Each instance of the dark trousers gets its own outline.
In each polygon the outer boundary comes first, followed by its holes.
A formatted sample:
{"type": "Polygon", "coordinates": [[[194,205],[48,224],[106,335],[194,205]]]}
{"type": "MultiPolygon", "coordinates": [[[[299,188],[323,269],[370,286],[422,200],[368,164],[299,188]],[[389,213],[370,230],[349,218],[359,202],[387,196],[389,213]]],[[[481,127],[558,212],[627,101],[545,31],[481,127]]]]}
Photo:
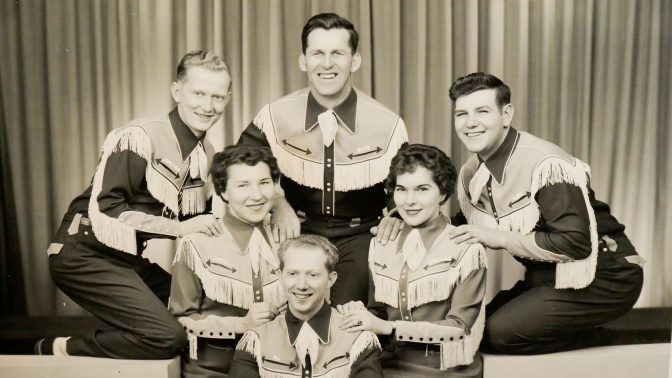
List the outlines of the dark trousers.
{"type": "Polygon", "coordinates": [[[481,350],[492,353],[515,354],[541,354],[609,344],[609,336],[606,330],[597,327],[623,315],[633,307],[642,288],[643,276],[641,267],[628,262],[622,257],[605,257],[610,261],[598,261],[598,270],[592,283],[584,289],[554,289],[552,280],[540,284],[531,279],[520,281],[510,290],[501,291],[486,308],[486,325],[481,350]],[[606,263],[607,268],[600,268],[601,263],[606,263]]]}
{"type": "Polygon", "coordinates": [[[55,248],[49,258],[50,271],[55,284],[67,295],[86,310],[109,325],[109,329],[97,331],[90,335],[70,338],[67,343],[67,352],[72,355],[130,359],[167,359],[179,354],[188,342],[182,326],[168,311],[166,305],[170,292],[170,275],[159,266],[146,259],[110,248],[97,241],[90,226],[81,224],[68,232],[69,222],[64,222],[59,230],[55,242],[63,245],[59,250],[55,248]]]}
{"type": "Polygon", "coordinates": [[[302,223],[302,233],[318,234],[326,237],[338,248],[339,260],[336,266],[337,279],[331,290],[330,297],[331,305],[334,306],[352,301],[361,301],[366,305],[368,301],[368,253],[371,240],[373,236],[369,231],[370,227],[377,224],[378,220],[374,216],[374,220],[352,227],[349,220],[345,221],[333,219],[314,221],[310,219],[302,223]]]}

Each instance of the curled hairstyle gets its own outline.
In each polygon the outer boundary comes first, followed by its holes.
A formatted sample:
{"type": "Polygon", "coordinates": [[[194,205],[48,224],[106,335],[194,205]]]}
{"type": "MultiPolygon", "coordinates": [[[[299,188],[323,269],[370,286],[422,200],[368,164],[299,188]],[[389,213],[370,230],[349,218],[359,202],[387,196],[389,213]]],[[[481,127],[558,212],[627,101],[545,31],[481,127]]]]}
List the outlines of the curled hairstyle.
{"type": "Polygon", "coordinates": [[[230,75],[229,69],[226,63],[216,54],[203,50],[194,50],[184,55],[177,66],[176,77],[176,81],[184,80],[187,74],[187,69],[194,67],[203,67],[213,71],[224,71],[230,75]]]}
{"type": "Polygon", "coordinates": [[[268,148],[242,145],[237,146],[228,146],[221,152],[215,153],[210,170],[216,194],[221,196],[226,190],[228,178],[228,168],[233,165],[242,164],[254,166],[261,162],[266,164],[269,168],[273,182],[278,182],[280,176],[280,172],[275,158],[268,148]]]}
{"type": "Polygon", "coordinates": [[[359,37],[358,33],[355,29],[353,24],[348,20],[334,13],[321,13],[310,18],[304,26],[301,34],[302,50],[304,54],[307,49],[308,41],[308,37],[311,32],[316,29],[323,29],[327,30],[343,28],[349,33],[349,45],[353,54],[357,52],[359,37]]]}
{"type": "Polygon", "coordinates": [[[496,89],[496,100],[497,104],[500,109],[511,102],[511,95],[510,88],[501,80],[495,76],[488,73],[476,72],[461,77],[453,82],[449,90],[449,95],[452,101],[456,101],[459,97],[464,96],[483,89],[496,89]]]}
{"type": "Polygon", "coordinates": [[[280,265],[280,269],[284,270],[284,259],[286,252],[290,249],[300,249],[315,248],[323,251],[327,258],[326,261],[326,268],[329,273],[333,272],[338,261],[338,257],[337,248],[326,238],[322,236],[310,234],[305,234],[294,238],[285,240],[279,247],[278,254],[280,265]]]}
{"type": "Polygon", "coordinates": [[[385,187],[389,193],[393,193],[396,186],[396,180],[399,175],[406,173],[413,173],[419,165],[425,168],[432,174],[433,180],[436,184],[441,194],[445,195],[445,199],[440,203],[442,203],[453,194],[457,177],[457,171],[450,158],[442,151],[436,147],[422,144],[409,144],[402,147],[392,160],[389,173],[385,181],[385,187]]]}

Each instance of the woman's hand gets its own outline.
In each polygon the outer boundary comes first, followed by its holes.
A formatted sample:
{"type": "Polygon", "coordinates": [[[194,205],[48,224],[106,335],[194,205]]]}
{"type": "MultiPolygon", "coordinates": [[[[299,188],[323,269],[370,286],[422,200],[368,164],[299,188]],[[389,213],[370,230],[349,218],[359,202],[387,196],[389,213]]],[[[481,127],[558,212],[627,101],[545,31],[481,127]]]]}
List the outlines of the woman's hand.
{"type": "Polygon", "coordinates": [[[370,331],[378,335],[390,335],[393,331],[392,322],[380,319],[368,311],[366,309],[349,313],[344,319],[340,326],[340,328],[349,332],[370,331]]]}

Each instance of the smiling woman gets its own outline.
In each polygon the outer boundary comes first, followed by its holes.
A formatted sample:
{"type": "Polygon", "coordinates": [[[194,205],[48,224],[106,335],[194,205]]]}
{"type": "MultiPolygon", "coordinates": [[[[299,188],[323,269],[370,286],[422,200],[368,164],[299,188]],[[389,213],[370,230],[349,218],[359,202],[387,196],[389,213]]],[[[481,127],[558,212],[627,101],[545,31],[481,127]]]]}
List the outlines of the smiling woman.
{"type": "Polygon", "coordinates": [[[482,372],[482,363],[478,348],[483,333],[484,315],[481,306],[485,292],[485,253],[482,245],[456,245],[447,234],[454,228],[440,212],[440,206],[453,192],[457,174],[451,160],[436,147],[416,144],[402,147],[392,161],[386,184],[387,189],[394,192],[394,200],[405,226],[398,237],[384,245],[373,239],[369,251],[370,288],[368,310],[358,303],[350,303],[340,308],[348,314],[342,328],[352,331],[368,330],[383,336],[383,366],[386,373],[408,375],[445,373],[449,372],[461,377],[479,377],[482,372]]]}
{"type": "Polygon", "coordinates": [[[181,240],[175,258],[169,308],[188,331],[190,345],[189,353],[182,358],[183,377],[215,377],[226,376],[236,343],[244,332],[252,327],[269,321],[277,316],[285,299],[278,281],[278,262],[275,251],[277,247],[270,236],[270,229],[262,224],[272,204],[274,185],[279,180],[279,171],[275,160],[266,149],[244,146],[231,146],[214,156],[211,172],[216,193],[228,204],[228,210],[221,222],[225,232],[216,237],[209,237],[203,234],[193,235],[181,240]]]}

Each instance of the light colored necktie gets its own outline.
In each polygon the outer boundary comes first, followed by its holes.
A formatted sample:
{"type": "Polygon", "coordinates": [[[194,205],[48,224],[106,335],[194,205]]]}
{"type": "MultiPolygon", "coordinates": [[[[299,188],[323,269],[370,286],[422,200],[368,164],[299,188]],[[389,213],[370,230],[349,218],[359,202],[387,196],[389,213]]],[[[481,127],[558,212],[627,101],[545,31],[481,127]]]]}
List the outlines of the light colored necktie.
{"type": "Polygon", "coordinates": [[[322,138],[324,146],[326,147],[330,146],[333,142],[335,138],[336,134],[338,130],[338,122],[334,113],[332,110],[328,110],[318,115],[318,123],[320,127],[322,134],[322,138]]]}
{"type": "Polygon", "coordinates": [[[407,236],[402,246],[402,254],[404,259],[406,263],[409,267],[411,271],[415,271],[421,264],[426,252],[426,249],[423,243],[418,229],[413,229],[407,236]]]}
{"type": "Polygon", "coordinates": [[[308,323],[309,322],[304,322],[295,342],[295,348],[300,359],[300,361],[305,361],[306,354],[310,355],[311,363],[314,364],[317,360],[318,356],[319,344],[319,340],[318,336],[312,328],[308,323]]]}
{"type": "Polygon", "coordinates": [[[270,247],[259,229],[255,227],[253,231],[252,235],[248,244],[247,250],[250,255],[251,264],[254,274],[258,275],[260,268],[260,260],[263,259],[274,268],[279,268],[279,263],[277,257],[270,247]]]}
{"type": "Polygon", "coordinates": [[[192,179],[200,178],[204,181],[207,177],[208,173],[207,160],[207,156],[204,149],[202,142],[199,141],[198,145],[194,149],[191,153],[189,157],[190,160],[189,165],[189,173],[192,179]]]}
{"type": "Polygon", "coordinates": [[[469,189],[470,199],[471,203],[475,205],[479,200],[483,189],[486,185],[491,176],[490,172],[486,167],[484,163],[481,163],[478,169],[472,178],[469,183],[469,189]]]}

